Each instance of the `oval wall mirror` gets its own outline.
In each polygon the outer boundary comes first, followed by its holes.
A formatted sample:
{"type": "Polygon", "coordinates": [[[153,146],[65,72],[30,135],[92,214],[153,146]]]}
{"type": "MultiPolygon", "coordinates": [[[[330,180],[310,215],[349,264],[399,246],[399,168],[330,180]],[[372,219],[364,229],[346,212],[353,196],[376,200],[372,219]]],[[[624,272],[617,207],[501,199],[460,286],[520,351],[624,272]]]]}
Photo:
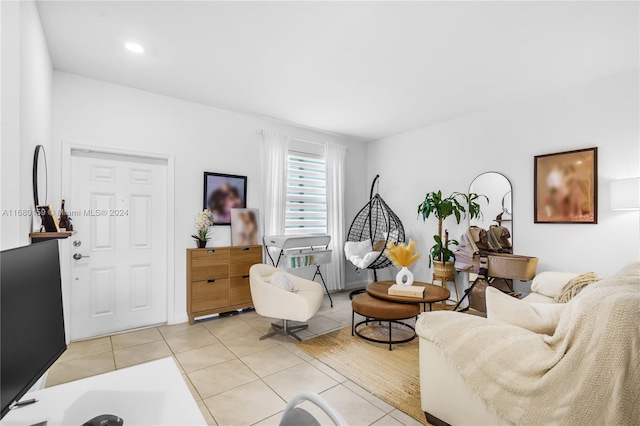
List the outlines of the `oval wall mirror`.
{"type": "Polygon", "coordinates": [[[481,227],[488,230],[491,225],[500,225],[508,229],[511,236],[511,242],[513,246],[513,229],[512,187],[510,182],[503,174],[495,172],[487,172],[481,174],[474,179],[470,185],[469,192],[484,195],[489,198],[489,205],[484,205],[484,199],[480,201],[481,207],[482,217],[474,219],[469,221],[469,225],[481,227]]]}
{"type": "Polygon", "coordinates": [[[43,145],[37,145],[34,154],[32,175],[33,191],[34,207],[47,204],[48,189],[47,174],[48,174],[46,157],[43,145]]]}

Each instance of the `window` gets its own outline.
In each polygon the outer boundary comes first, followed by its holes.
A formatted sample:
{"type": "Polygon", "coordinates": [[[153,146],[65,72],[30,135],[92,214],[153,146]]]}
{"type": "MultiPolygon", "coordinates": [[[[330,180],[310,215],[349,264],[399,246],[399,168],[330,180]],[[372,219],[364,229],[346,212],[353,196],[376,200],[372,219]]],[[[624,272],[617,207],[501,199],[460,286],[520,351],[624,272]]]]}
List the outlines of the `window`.
{"type": "Polygon", "coordinates": [[[296,235],[300,234],[315,235],[326,235],[327,231],[326,167],[325,159],[320,156],[290,151],[288,156],[287,167],[287,182],[285,228],[285,235],[296,235]]]}

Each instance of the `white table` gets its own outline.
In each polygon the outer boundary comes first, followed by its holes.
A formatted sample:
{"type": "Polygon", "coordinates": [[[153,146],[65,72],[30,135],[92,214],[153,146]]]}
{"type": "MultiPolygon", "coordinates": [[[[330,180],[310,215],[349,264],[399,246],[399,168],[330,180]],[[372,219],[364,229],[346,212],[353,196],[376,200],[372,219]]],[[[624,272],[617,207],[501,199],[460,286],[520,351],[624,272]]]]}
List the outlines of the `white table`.
{"type": "Polygon", "coordinates": [[[125,426],[140,425],[207,425],[205,420],[173,359],[171,357],[72,382],[67,383],[26,394],[21,400],[36,398],[37,403],[17,408],[8,413],[2,421],[3,426],[15,425],[26,426],[47,421],[47,426],[62,425],[79,425],[101,414],[113,414],[122,418],[125,426]]]}

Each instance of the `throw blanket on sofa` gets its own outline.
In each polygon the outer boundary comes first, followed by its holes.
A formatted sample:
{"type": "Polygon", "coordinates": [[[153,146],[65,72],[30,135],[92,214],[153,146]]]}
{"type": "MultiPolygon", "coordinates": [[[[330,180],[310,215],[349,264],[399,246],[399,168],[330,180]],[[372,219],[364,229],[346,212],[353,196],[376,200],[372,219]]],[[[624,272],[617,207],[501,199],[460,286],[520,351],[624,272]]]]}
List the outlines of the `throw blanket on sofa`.
{"type": "Polygon", "coordinates": [[[424,313],[419,322],[420,335],[438,344],[448,356],[472,390],[479,395],[496,414],[515,424],[608,424],[640,424],[640,259],[612,277],[591,285],[567,304],[553,336],[542,335],[508,324],[500,324],[481,318],[449,312],[424,313]]]}

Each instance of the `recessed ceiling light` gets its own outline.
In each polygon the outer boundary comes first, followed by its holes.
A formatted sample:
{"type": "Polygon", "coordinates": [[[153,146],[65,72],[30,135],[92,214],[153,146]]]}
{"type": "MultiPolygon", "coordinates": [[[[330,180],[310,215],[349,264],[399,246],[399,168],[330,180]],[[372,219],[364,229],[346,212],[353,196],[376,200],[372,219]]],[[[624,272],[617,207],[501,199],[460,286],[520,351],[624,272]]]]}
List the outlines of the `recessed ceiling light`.
{"type": "Polygon", "coordinates": [[[144,52],[144,48],[140,45],[136,43],[129,42],[125,44],[125,48],[130,51],[134,53],[142,53],[144,52]]]}

